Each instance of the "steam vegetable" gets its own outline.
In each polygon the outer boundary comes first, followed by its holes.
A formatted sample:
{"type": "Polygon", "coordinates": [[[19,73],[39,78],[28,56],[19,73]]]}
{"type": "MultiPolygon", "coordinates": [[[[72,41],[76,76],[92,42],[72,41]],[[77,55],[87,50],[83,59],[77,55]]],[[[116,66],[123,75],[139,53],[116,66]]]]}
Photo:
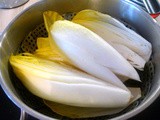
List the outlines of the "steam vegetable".
{"type": "Polygon", "coordinates": [[[70,61],[74,65],[79,68],[96,77],[107,81],[117,85],[121,84],[118,79],[113,79],[110,75],[114,73],[119,75],[122,76],[137,80],[140,80],[139,77],[138,73],[136,71],[120,54],[111,46],[100,37],[96,34],[88,29],[78,24],[68,21],[56,21],[52,27],[51,32],[51,36],[52,34],[53,41],[63,52],[65,56],[67,56],[70,61]]]}
{"type": "MultiPolygon", "coordinates": [[[[52,110],[61,115],[66,116],[72,118],[78,118],[95,117],[105,115],[109,115],[120,112],[121,111],[126,107],[112,108],[102,108],[86,107],[81,107],[71,106],[67,105],[54,102],[46,100],[44,100],[44,103],[52,110]]],[[[129,88],[129,90],[130,90],[132,94],[132,98],[129,104],[136,100],[140,97],[140,88],[129,88]]]]}
{"type": "Polygon", "coordinates": [[[151,45],[149,42],[133,31],[125,27],[125,25],[108,15],[91,10],[82,10],[70,21],[66,20],[56,12],[52,11],[47,11],[43,14],[45,26],[48,33],[48,38],[37,38],[37,50],[33,53],[23,53],[16,55],[11,55],[9,60],[14,72],[16,75],[30,92],[44,99],[44,103],[54,111],[62,115],[74,118],[92,117],[116,113],[124,109],[131,103],[140,97],[141,92],[139,88],[130,88],[124,85],[123,81],[130,79],[137,81],[141,81],[136,69],[143,70],[145,63],[149,60],[151,52],[151,45]]]}
{"type": "Polygon", "coordinates": [[[91,10],[84,10],[82,11],[81,11],[74,17],[72,21],[82,25],[88,28],[97,34],[101,37],[111,45],[118,51],[119,51],[115,45],[113,44],[119,44],[124,46],[127,50],[121,50],[120,54],[124,57],[136,68],[143,71],[145,63],[144,65],[144,63],[148,61],[150,57],[152,49],[151,51],[151,47],[152,48],[150,43],[142,37],[132,30],[131,30],[128,28],[123,24],[117,20],[106,14],[103,14],[99,12],[91,10]],[[129,59],[128,56],[131,56],[129,59]],[[134,54],[131,54],[133,53],[134,51],[134,54]]]}
{"type": "Polygon", "coordinates": [[[33,55],[25,56],[18,55],[16,56],[11,56],[10,58],[10,62],[13,67],[14,71],[18,77],[30,91],[38,96],[48,100],[68,105],[86,107],[110,107],[108,108],[122,107],[126,105],[130,100],[131,96],[130,92],[126,89],[121,89],[125,86],[119,87],[117,87],[103,80],[99,79],[79,70],[77,70],[69,66],[65,65],[61,65],[57,63],[52,61],[52,62],[47,60],[38,58],[33,55]]]}
{"type": "Polygon", "coordinates": [[[54,48],[51,48],[50,43],[50,42],[49,38],[38,38],[37,41],[37,46],[38,48],[34,53],[35,56],[49,60],[56,62],[68,64],[70,64],[62,55],[61,53],[60,55],[60,53],[57,49],[53,47],[54,48]]]}

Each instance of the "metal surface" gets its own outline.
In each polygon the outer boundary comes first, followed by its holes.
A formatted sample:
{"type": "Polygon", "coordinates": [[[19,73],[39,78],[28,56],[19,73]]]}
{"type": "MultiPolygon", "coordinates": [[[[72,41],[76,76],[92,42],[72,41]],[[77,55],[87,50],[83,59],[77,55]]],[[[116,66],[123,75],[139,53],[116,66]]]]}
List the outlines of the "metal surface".
{"type": "Polygon", "coordinates": [[[0,9],[9,9],[17,7],[22,5],[26,3],[27,2],[29,1],[27,0],[0,0],[0,9]]]}
{"type": "Polygon", "coordinates": [[[19,120],[25,120],[26,114],[27,113],[23,110],[21,110],[21,115],[19,120]]]}
{"type": "Polygon", "coordinates": [[[155,70],[154,77],[152,81],[152,85],[149,92],[145,96],[144,100],[136,107],[132,110],[128,111],[127,112],[114,117],[114,119],[126,119],[131,117],[137,114],[143,110],[147,107],[159,96],[160,92],[160,61],[159,63],[160,55],[160,33],[159,35],[160,28],[147,13],[137,6],[132,5],[131,2],[123,0],[106,0],[91,0],[44,0],[32,6],[25,11],[19,16],[15,18],[2,34],[0,41],[0,81],[1,85],[8,96],[15,104],[28,113],[37,118],[45,120],[54,119],[60,119],[60,117],[58,116],[51,117],[50,113],[44,113],[45,106],[41,106],[39,99],[34,96],[30,96],[30,94],[27,94],[26,99],[31,99],[27,103],[20,93],[25,90],[20,83],[12,82],[16,79],[12,76],[8,62],[9,56],[17,51],[22,41],[28,35],[30,31],[34,30],[37,26],[43,23],[42,13],[47,10],[53,10],[63,14],[67,12],[77,12],[83,9],[87,8],[97,10],[104,13],[107,13],[118,19],[119,19],[134,27],[138,33],[152,43],[153,48],[153,52],[152,61],[155,66],[155,70]],[[44,112],[40,112],[34,108],[35,104],[39,105],[44,112]],[[16,91],[18,87],[19,91],[16,91]]]}
{"type": "Polygon", "coordinates": [[[129,0],[131,1],[142,7],[145,7],[143,3],[143,0],[129,0]]]}
{"type": "Polygon", "coordinates": [[[158,1],[156,0],[143,0],[143,2],[147,10],[150,14],[153,14],[160,13],[160,5],[158,1]]]}

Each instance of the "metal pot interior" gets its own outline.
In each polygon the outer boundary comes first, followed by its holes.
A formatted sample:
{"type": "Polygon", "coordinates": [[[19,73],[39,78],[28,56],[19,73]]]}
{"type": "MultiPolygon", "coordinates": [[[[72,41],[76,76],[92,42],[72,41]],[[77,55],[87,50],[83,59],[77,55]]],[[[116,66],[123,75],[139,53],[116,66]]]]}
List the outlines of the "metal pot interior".
{"type": "MultiPolygon", "coordinates": [[[[48,119],[55,118],[62,119],[62,116],[58,115],[54,113],[48,108],[43,104],[43,100],[33,95],[23,86],[12,72],[8,60],[9,56],[13,53],[16,53],[20,46],[22,42],[30,32],[34,30],[39,25],[43,23],[43,17],[42,15],[44,11],[49,10],[57,11],[58,13],[63,14],[73,12],[77,12],[84,9],[90,9],[97,10],[101,12],[106,13],[118,19],[123,22],[149,41],[152,43],[153,48],[153,52],[151,60],[146,66],[146,73],[142,73],[145,74],[142,79],[144,83],[142,88],[144,92],[143,98],[142,98],[134,103],[125,110],[115,115],[107,116],[100,117],[100,119],[105,118],[103,119],[113,118],[122,119],[126,119],[133,116],[137,114],[151,104],[158,96],[160,92],[160,64],[159,60],[160,56],[160,33],[159,35],[160,28],[152,19],[149,15],[140,8],[138,6],[134,5],[127,1],[123,0],[63,0],[42,0],[21,13],[19,16],[14,19],[11,23],[5,30],[2,35],[0,43],[0,67],[1,75],[0,73],[1,81],[0,79],[1,85],[6,93],[13,102],[28,113],[38,118],[43,119],[48,119]]],[[[98,117],[94,119],[99,119],[98,117]]]]}

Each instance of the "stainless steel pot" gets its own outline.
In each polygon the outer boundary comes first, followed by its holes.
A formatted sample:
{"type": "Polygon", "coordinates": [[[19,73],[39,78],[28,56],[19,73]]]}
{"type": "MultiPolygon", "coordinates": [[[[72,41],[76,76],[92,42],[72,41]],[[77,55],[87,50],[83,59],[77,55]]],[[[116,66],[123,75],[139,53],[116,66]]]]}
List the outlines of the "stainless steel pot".
{"type": "Polygon", "coordinates": [[[133,105],[128,109],[118,114],[109,116],[109,117],[105,116],[104,119],[112,118],[117,119],[126,119],[131,117],[137,114],[143,110],[147,107],[159,96],[160,92],[160,33],[160,28],[156,22],[144,11],[142,9],[126,0],[43,0],[35,4],[23,12],[11,22],[2,34],[0,41],[0,83],[5,92],[12,101],[19,107],[26,112],[35,117],[43,120],[46,119],[58,119],[62,117],[54,114],[50,111],[44,106],[42,104],[42,100],[31,94],[30,94],[16,78],[12,73],[8,61],[8,59],[11,54],[16,52],[20,45],[22,41],[29,33],[31,31],[36,28],[39,24],[43,23],[42,13],[47,10],[53,10],[58,12],[62,14],[69,12],[77,12],[83,9],[92,9],[97,10],[104,13],[107,13],[133,27],[136,31],[150,42],[152,43],[153,49],[152,62],[155,67],[154,69],[154,73],[151,73],[153,76],[147,86],[149,86],[148,91],[144,95],[141,101],[137,106],[133,105]],[[41,106],[38,109],[37,106],[41,106]]]}

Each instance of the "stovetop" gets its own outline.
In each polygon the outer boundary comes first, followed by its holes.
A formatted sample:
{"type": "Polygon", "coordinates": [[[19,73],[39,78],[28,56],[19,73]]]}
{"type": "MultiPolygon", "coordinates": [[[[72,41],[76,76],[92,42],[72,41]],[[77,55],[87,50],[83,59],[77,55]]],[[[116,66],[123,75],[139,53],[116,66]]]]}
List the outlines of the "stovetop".
{"type": "MultiPolygon", "coordinates": [[[[2,89],[0,85],[0,119],[3,120],[20,120],[21,112],[20,108],[19,108],[9,99],[8,98],[2,89]]],[[[148,120],[160,120],[160,97],[158,98],[157,99],[157,100],[146,109],[145,110],[134,117],[129,119],[130,120],[143,120],[141,119],[148,120]]],[[[139,5],[145,10],[147,11],[143,3],[143,0],[130,0],[133,2],[139,5]]],[[[25,119],[26,120],[37,120],[37,119],[33,117],[28,115],[25,119]]]]}

